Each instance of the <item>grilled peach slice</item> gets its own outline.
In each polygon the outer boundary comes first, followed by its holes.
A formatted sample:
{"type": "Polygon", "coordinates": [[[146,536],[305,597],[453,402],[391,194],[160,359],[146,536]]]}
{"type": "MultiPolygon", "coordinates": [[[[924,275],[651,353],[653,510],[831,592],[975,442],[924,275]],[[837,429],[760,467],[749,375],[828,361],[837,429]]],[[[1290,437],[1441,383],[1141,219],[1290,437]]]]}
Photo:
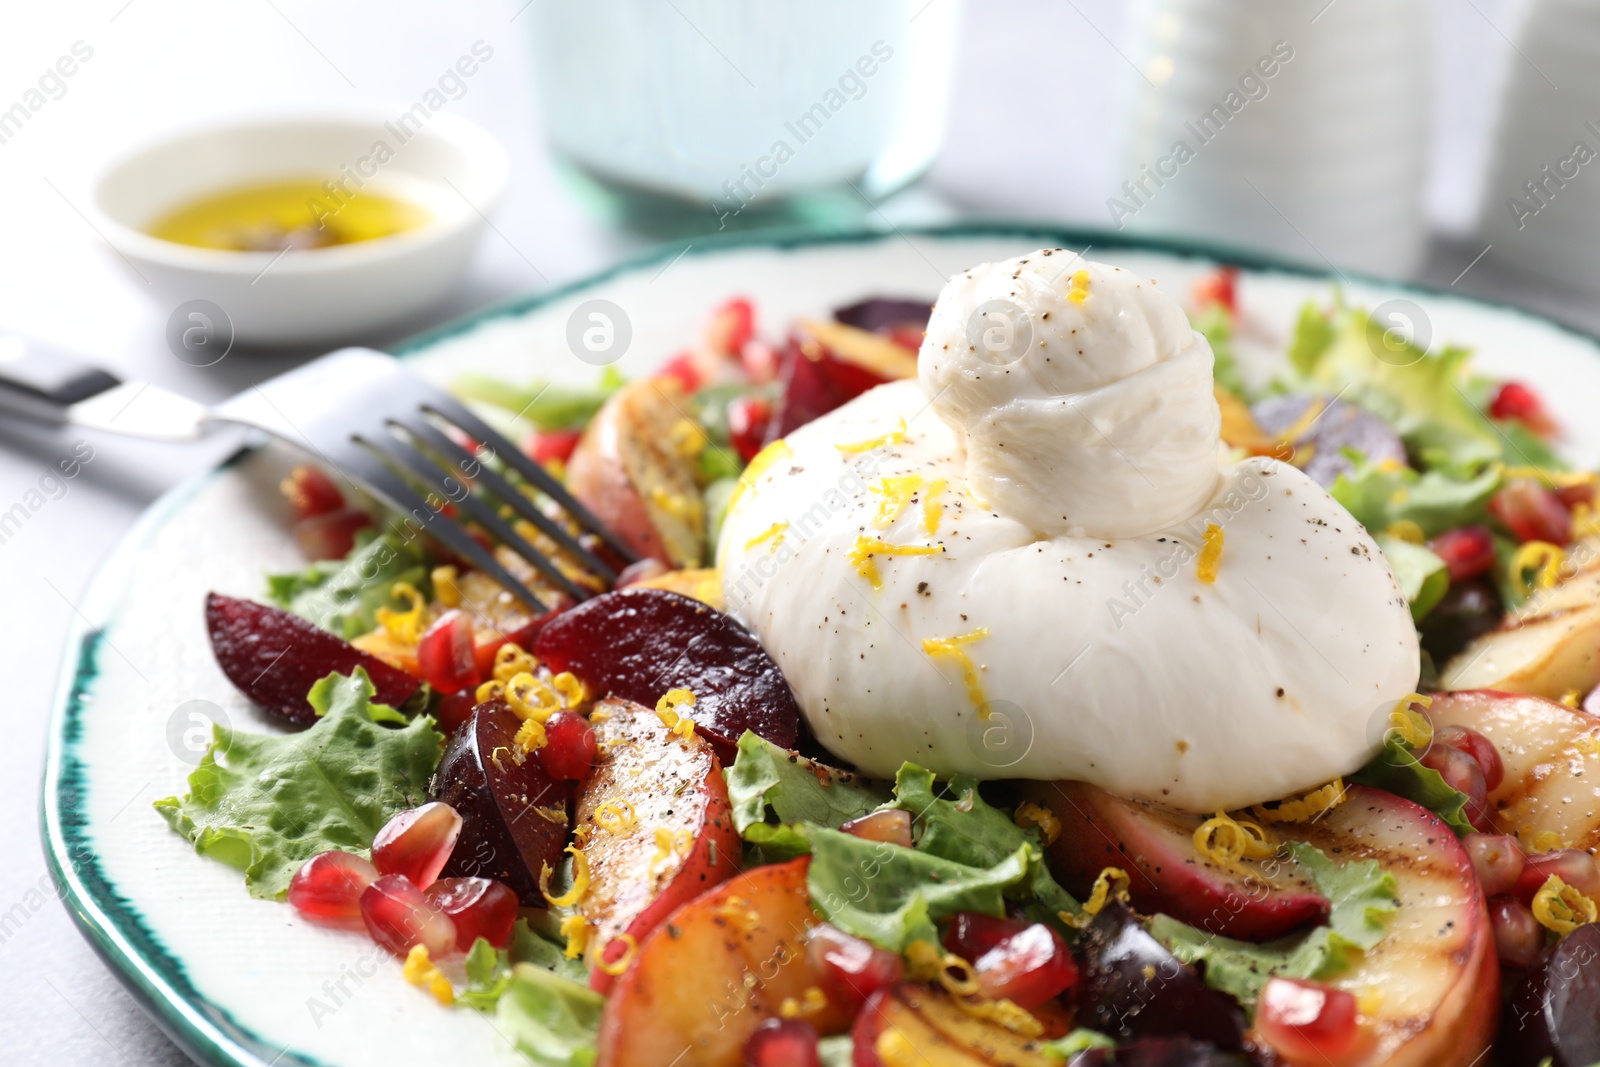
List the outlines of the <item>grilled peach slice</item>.
{"type": "Polygon", "coordinates": [[[1556,702],[1533,696],[1485,691],[1447,693],[1437,697],[1427,713],[1437,729],[1450,725],[1470,727],[1485,735],[1499,750],[1504,770],[1503,782],[1488,795],[1488,810],[1498,832],[1517,836],[1531,852],[1534,836],[1553,831],[1566,846],[1600,851],[1600,719],[1556,702]]]}
{"type": "Polygon", "coordinates": [[[1244,861],[1250,879],[1215,865],[1196,849],[1194,835],[1201,819],[1152,805],[1118,798],[1088,783],[1038,783],[1029,787],[1030,798],[1055,813],[1062,829],[1048,849],[1052,870],[1068,889],[1085,897],[1101,869],[1119,866],[1131,876],[1130,896],[1137,909],[1145,914],[1165,913],[1197,927],[1236,939],[1264,941],[1325,920],[1330,903],[1316,892],[1298,866],[1279,857],[1244,861]]]}
{"type": "Polygon", "coordinates": [[[1400,908],[1390,917],[1384,938],[1345,971],[1327,981],[1362,998],[1363,1054],[1338,1067],[1468,1067],[1479,1060],[1493,1037],[1499,1000],[1499,969],[1485,903],[1466,852],[1446,824],[1420,806],[1378,789],[1351,786],[1346,800],[1314,823],[1277,827],[1281,833],[1307,841],[1342,863],[1373,859],[1396,880],[1400,908]]]}
{"type": "Polygon", "coordinates": [[[902,1064],[935,1064],[947,1067],[1002,1065],[1009,1067],[1060,1067],[1060,1059],[1043,1051],[1044,1039],[1023,1035],[965,1010],[954,996],[935,986],[907,983],[874,995],[863,1008],[853,1028],[856,1067],[898,1067],[902,1064]]]}
{"type": "MultiPolygon", "coordinates": [[[[782,864],[758,867],[714,888],[679,909],[641,943],[633,963],[614,988],[604,1010],[598,1038],[598,1067],[648,1067],[690,1063],[710,1067],[739,1067],[745,1043],[763,1019],[776,1015],[787,997],[805,1004],[807,989],[819,988],[821,979],[808,962],[804,946],[806,931],[821,921],[811,907],[806,881],[808,857],[782,864]]],[[[849,1015],[839,1006],[829,1004],[806,1016],[823,1034],[842,1032],[849,1024],[849,1015]]]]}
{"type": "Polygon", "coordinates": [[[1528,693],[1557,700],[1572,689],[1585,694],[1600,683],[1600,564],[1594,564],[1548,591],[1541,591],[1503,621],[1500,626],[1476,639],[1446,665],[1440,681],[1446,690],[1490,689],[1507,692],[1528,693]]]}
{"type": "Polygon", "coordinates": [[[681,905],[731,876],[738,869],[742,842],[734,825],[721,767],[708,741],[696,735],[680,736],[669,730],[653,710],[625,701],[601,701],[590,715],[600,751],[594,770],[583,783],[576,806],[576,825],[584,837],[583,850],[590,874],[588,888],[577,907],[591,928],[588,961],[593,968],[590,986],[601,993],[609,990],[617,977],[607,970],[622,964],[656,927],[681,905]]]}
{"type": "Polygon", "coordinates": [[[705,538],[704,504],[695,478],[695,456],[704,436],[686,415],[687,405],[681,385],[671,378],[649,378],[627,385],[611,396],[589,424],[568,463],[568,489],[640,556],[656,558],[670,568],[695,568],[701,563],[705,538]]]}

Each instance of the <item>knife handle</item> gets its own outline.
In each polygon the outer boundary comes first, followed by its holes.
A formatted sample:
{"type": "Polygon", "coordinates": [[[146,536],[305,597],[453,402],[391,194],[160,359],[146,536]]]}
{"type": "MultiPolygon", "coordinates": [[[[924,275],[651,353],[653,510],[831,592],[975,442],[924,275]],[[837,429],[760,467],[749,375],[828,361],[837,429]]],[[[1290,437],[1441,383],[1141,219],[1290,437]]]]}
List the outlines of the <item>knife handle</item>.
{"type": "Polygon", "coordinates": [[[0,412],[51,422],[62,422],[71,406],[121,385],[120,379],[68,352],[19,335],[0,333],[0,412]]]}

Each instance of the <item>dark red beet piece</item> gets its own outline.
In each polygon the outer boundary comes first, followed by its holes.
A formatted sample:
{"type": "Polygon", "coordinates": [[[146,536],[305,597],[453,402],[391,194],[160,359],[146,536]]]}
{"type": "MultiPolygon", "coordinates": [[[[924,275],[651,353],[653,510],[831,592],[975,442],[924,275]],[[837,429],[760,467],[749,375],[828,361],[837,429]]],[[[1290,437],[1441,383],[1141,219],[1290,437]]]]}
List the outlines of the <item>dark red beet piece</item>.
{"type": "Polygon", "coordinates": [[[595,597],[554,617],[540,632],[533,653],[553,671],[571,671],[595,697],[614,696],[652,708],[670,688],[687,688],[695,694],[695,703],[686,710],[726,766],[733,762],[736,741],[746,729],[786,749],[796,746],[800,712],[780,671],[752,634],[727,615],[679,593],[636,586],[595,597]]]}
{"type": "Polygon", "coordinates": [[[397,707],[409,699],[421,684],[420,680],[388,665],[300,617],[274,607],[211,593],[206,602],[206,625],[217,662],[231,682],[255,703],[297,725],[311,725],[318,719],[305,696],[315,683],[330,673],[351,674],[357,666],[365,669],[376,690],[373,701],[397,707]]]}
{"type": "Polygon", "coordinates": [[[567,818],[571,786],[551,780],[538,759],[526,754],[518,763],[515,737],[521,722],[502,699],[479,704],[472,717],[453,737],[441,761],[433,783],[434,798],[453,807],[464,820],[456,846],[439,876],[446,878],[486,877],[505,882],[526,906],[546,906],[537,884],[542,864],[558,867],[567,838],[567,818]]]}

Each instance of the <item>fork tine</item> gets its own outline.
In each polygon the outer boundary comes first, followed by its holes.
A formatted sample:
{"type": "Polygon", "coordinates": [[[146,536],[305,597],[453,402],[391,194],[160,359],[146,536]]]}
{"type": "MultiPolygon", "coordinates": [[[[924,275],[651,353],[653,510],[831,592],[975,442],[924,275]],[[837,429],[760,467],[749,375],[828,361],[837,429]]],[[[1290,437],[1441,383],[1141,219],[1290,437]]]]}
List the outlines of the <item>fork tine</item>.
{"type": "Polygon", "coordinates": [[[342,466],[350,470],[364,486],[384,499],[393,508],[419,522],[430,535],[496,581],[525,605],[542,614],[549,610],[545,604],[495,558],[494,554],[440,512],[435,512],[419,494],[375,454],[379,450],[364,437],[353,437],[356,445],[342,457],[342,466]]]}
{"type": "Polygon", "coordinates": [[[458,444],[420,415],[415,417],[395,419],[391,421],[432,449],[458,465],[457,469],[468,469],[465,464],[475,465],[478,469],[473,478],[487,488],[489,493],[535,526],[611,586],[616,582],[617,574],[608,564],[586,548],[564,528],[538,507],[536,503],[502,476],[458,444]]]}
{"type": "MultiPolygon", "coordinates": [[[[463,491],[459,499],[437,484],[443,477],[456,478],[413,445],[394,437],[381,442],[367,441],[369,447],[381,453],[384,460],[399,465],[408,473],[421,480],[481,524],[497,539],[510,547],[576,600],[581,602],[594,594],[594,590],[586,589],[561,572],[551,560],[529,543],[484,500],[474,495],[466,483],[458,480],[463,491]]],[[[403,431],[408,428],[398,423],[391,423],[403,431]]]]}
{"type": "Polygon", "coordinates": [[[486,445],[523,478],[551,498],[586,530],[597,536],[629,563],[636,562],[639,557],[541,466],[524,455],[520,449],[454,399],[441,393],[424,402],[423,409],[453,424],[473,438],[486,445]]]}

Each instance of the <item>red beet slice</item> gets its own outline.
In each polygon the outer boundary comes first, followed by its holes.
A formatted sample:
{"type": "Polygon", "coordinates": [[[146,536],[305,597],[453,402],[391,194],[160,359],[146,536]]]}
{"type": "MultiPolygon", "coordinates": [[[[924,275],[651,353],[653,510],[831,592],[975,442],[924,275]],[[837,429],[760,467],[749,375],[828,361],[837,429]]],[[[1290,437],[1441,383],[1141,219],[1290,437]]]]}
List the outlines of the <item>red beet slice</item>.
{"type": "Polygon", "coordinates": [[[572,672],[595,697],[610,695],[652,708],[670,688],[687,688],[695,694],[695,703],[686,711],[726,765],[732,764],[737,740],[746,729],[786,749],[795,747],[799,725],[799,710],[782,674],[751,633],[727,615],[687,596],[659,589],[631,587],[598,596],[552,618],[540,632],[533,651],[551,670],[572,672]]]}
{"type": "Polygon", "coordinates": [[[471,720],[451,739],[432,783],[434,798],[454,808],[463,819],[456,845],[440,874],[440,878],[491,878],[507,883],[524,905],[545,907],[537,876],[545,863],[558,868],[567,839],[570,785],[552,780],[536,757],[527,754],[518,763],[514,738],[522,723],[503,700],[495,699],[478,705],[471,720]]]}
{"type": "Polygon", "coordinates": [[[392,667],[296,615],[274,607],[211,593],[206,600],[206,623],[215,656],[224,673],[236,687],[258,705],[297,725],[309,725],[318,721],[306,695],[316,682],[331,673],[351,674],[357,666],[364,669],[377,690],[373,701],[398,707],[419,688],[421,680],[392,667]]]}

